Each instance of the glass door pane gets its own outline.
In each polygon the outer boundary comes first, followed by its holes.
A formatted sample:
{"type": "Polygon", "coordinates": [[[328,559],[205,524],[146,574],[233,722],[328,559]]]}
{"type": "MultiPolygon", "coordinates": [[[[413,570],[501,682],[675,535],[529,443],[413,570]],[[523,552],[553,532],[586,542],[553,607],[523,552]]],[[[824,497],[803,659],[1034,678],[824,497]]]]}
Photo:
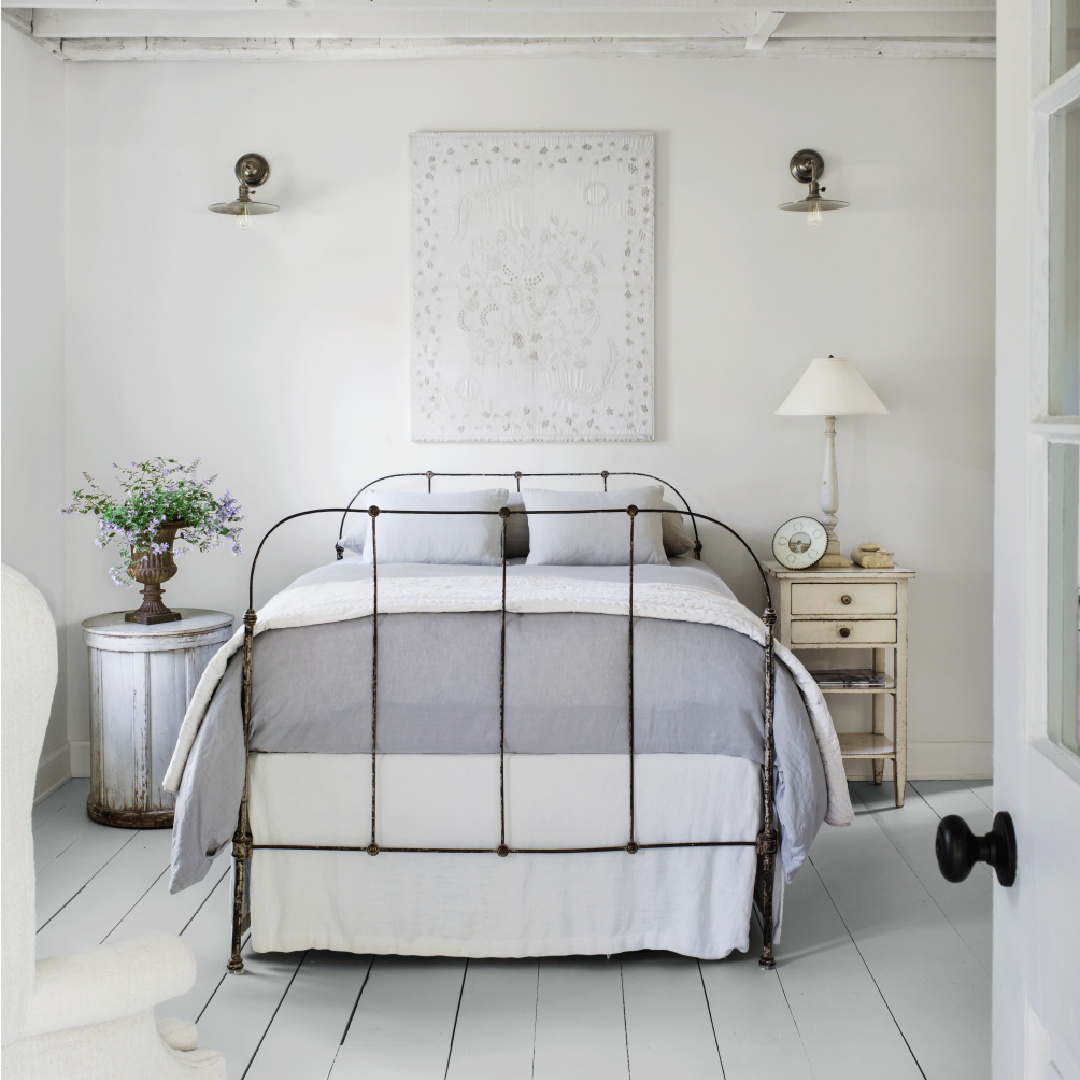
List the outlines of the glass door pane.
{"type": "Polygon", "coordinates": [[[1049,408],[1051,415],[1080,416],[1080,107],[1053,115],[1050,120],[1050,365],[1049,408]]]}
{"type": "Polygon", "coordinates": [[[1048,691],[1049,733],[1051,738],[1076,752],[1080,751],[1080,715],[1078,711],[1078,680],[1080,676],[1080,556],[1080,445],[1051,443],[1049,449],[1049,502],[1048,691]]]}
{"type": "Polygon", "coordinates": [[[1052,81],[1080,62],[1080,0],[1053,0],[1051,11],[1051,45],[1050,58],[1051,66],[1050,77],[1052,81]]]}

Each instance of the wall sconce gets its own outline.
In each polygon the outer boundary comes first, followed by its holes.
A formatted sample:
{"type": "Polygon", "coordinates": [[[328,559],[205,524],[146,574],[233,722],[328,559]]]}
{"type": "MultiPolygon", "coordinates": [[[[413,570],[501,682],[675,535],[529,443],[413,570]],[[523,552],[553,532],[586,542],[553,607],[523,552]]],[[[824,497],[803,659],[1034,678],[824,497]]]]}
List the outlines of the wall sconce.
{"type": "Polygon", "coordinates": [[[824,171],[824,161],[819,152],[809,149],[803,149],[796,152],[790,162],[791,173],[798,182],[809,185],[809,194],[802,200],[780,204],[779,208],[783,211],[806,213],[807,217],[807,224],[813,228],[821,224],[823,212],[835,210],[849,206],[847,201],[823,199],[821,194],[825,189],[819,186],[819,180],[824,171]]]}
{"type": "Polygon", "coordinates": [[[257,154],[246,154],[237,161],[235,168],[235,174],[240,183],[238,199],[229,202],[217,203],[208,206],[211,212],[235,216],[238,227],[243,229],[249,227],[253,216],[271,214],[279,211],[280,207],[274,204],[252,200],[250,196],[250,190],[263,185],[270,176],[270,167],[266,158],[257,154]]]}

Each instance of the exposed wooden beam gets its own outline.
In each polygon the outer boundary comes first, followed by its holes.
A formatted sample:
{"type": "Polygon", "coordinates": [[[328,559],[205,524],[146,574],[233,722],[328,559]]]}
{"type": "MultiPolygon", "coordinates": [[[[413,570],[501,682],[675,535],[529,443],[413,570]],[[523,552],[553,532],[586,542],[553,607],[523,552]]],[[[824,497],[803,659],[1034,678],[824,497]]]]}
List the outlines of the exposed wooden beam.
{"type": "Polygon", "coordinates": [[[772,39],[762,50],[747,50],[742,40],[565,40],[387,40],[286,38],[282,39],[193,39],[133,37],[115,38],[64,39],[61,43],[62,56],[70,60],[150,61],[211,60],[276,60],[383,59],[616,57],[633,58],[753,58],[776,59],[803,58],[962,58],[993,59],[996,50],[992,40],[950,40],[928,41],[888,39],[772,39]]]}
{"type": "Polygon", "coordinates": [[[48,52],[59,59],[64,59],[61,52],[59,40],[34,37],[32,31],[31,12],[24,10],[16,10],[2,9],[0,13],[0,19],[20,32],[42,47],[48,52]]]}
{"type": "Polygon", "coordinates": [[[15,9],[5,9],[2,10],[2,17],[3,21],[23,33],[28,35],[32,34],[32,16],[30,11],[15,9]]]}
{"type": "Polygon", "coordinates": [[[750,50],[761,50],[784,18],[784,12],[761,12],[756,14],[753,28],[747,37],[745,47],[750,50]]]}
{"type": "Polygon", "coordinates": [[[604,37],[627,38],[745,38],[754,25],[751,12],[725,11],[682,13],[628,11],[623,13],[577,11],[543,12],[528,11],[448,12],[389,11],[374,9],[275,9],[206,11],[37,8],[33,10],[33,34],[51,38],[129,37],[226,38],[392,38],[412,40],[458,38],[498,39],[555,38],[563,39],[604,37]]]}
{"type": "MultiPolygon", "coordinates": [[[[606,14],[616,18],[628,15],[712,15],[728,12],[756,13],[757,9],[752,0],[48,0],[48,8],[72,11],[213,12],[253,12],[301,10],[320,12],[346,11],[390,15],[415,13],[472,16],[503,14],[531,16],[548,13],[565,15],[606,14]]],[[[847,12],[872,11],[954,11],[995,10],[995,0],[785,0],[782,10],[794,12],[828,11],[847,12]]],[[[42,7],[41,0],[0,0],[0,7],[12,9],[42,7]]]]}
{"type": "Polygon", "coordinates": [[[793,13],[787,16],[782,25],[773,32],[773,40],[784,38],[849,37],[922,39],[949,38],[994,38],[996,30],[994,12],[874,12],[853,11],[845,13],[793,13]]]}

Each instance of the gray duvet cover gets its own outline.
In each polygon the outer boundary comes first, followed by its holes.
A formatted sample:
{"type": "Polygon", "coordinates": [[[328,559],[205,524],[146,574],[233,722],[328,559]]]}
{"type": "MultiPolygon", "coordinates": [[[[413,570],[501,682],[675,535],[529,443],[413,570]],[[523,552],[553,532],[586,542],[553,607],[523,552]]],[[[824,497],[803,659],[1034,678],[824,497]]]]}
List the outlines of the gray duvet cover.
{"type": "MultiPolygon", "coordinates": [[[[377,752],[406,754],[497,754],[499,749],[499,612],[381,614],[379,636],[377,752]]],[[[505,675],[505,752],[512,753],[627,753],[627,617],[581,613],[512,614],[507,615],[505,675]]],[[[725,627],[639,617],[635,622],[635,750],[640,753],[724,754],[764,763],[763,648],[755,642],[725,627]]],[[[371,753],[371,616],[354,620],[263,632],[255,638],[251,751],[266,753],[371,753]]],[[[177,799],[173,839],[171,892],[201,881],[234,832],[244,775],[240,693],[242,653],[232,657],[206,714],[188,760],[177,799]]],[[[801,865],[825,814],[827,798],[823,766],[803,700],[788,669],[776,664],[776,807],[780,825],[782,863],[788,881],[801,865]]],[[[731,595],[719,576],[695,560],[674,559],[671,566],[636,566],[636,582],[677,582],[731,595]]],[[[626,567],[513,567],[508,574],[552,574],[566,578],[625,581],[626,567]]],[[[370,577],[370,566],[349,558],[300,577],[293,585],[370,577]]],[[[379,567],[383,575],[497,574],[499,569],[399,564],[379,567]]]]}

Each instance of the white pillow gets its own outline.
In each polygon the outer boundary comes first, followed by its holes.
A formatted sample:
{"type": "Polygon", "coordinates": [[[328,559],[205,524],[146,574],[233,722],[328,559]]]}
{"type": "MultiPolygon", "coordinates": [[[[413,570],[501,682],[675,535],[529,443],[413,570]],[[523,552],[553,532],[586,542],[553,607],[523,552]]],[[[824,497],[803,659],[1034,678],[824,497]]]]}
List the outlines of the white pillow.
{"type": "MultiPolygon", "coordinates": [[[[662,509],[663,487],[649,486],[608,491],[568,491],[527,489],[522,493],[529,518],[529,552],[527,563],[537,565],[629,565],[629,517],[626,513],[582,514],[536,513],[542,511],[624,509],[632,503],[640,508],[662,509]]],[[[638,514],[635,519],[635,563],[667,563],[663,542],[663,515],[658,513],[638,514]]]]}
{"type": "MultiPolygon", "coordinates": [[[[496,512],[508,502],[509,492],[504,488],[463,492],[431,494],[420,492],[373,492],[365,494],[366,506],[375,505],[387,511],[489,511],[482,514],[450,514],[380,513],[375,524],[376,550],[379,563],[397,562],[484,565],[501,565],[502,520],[496,512]]],[[[342,540],[343,546],[362,554],[365,562],[371,563],[370,518],[366,513],[342,540]]]]}

